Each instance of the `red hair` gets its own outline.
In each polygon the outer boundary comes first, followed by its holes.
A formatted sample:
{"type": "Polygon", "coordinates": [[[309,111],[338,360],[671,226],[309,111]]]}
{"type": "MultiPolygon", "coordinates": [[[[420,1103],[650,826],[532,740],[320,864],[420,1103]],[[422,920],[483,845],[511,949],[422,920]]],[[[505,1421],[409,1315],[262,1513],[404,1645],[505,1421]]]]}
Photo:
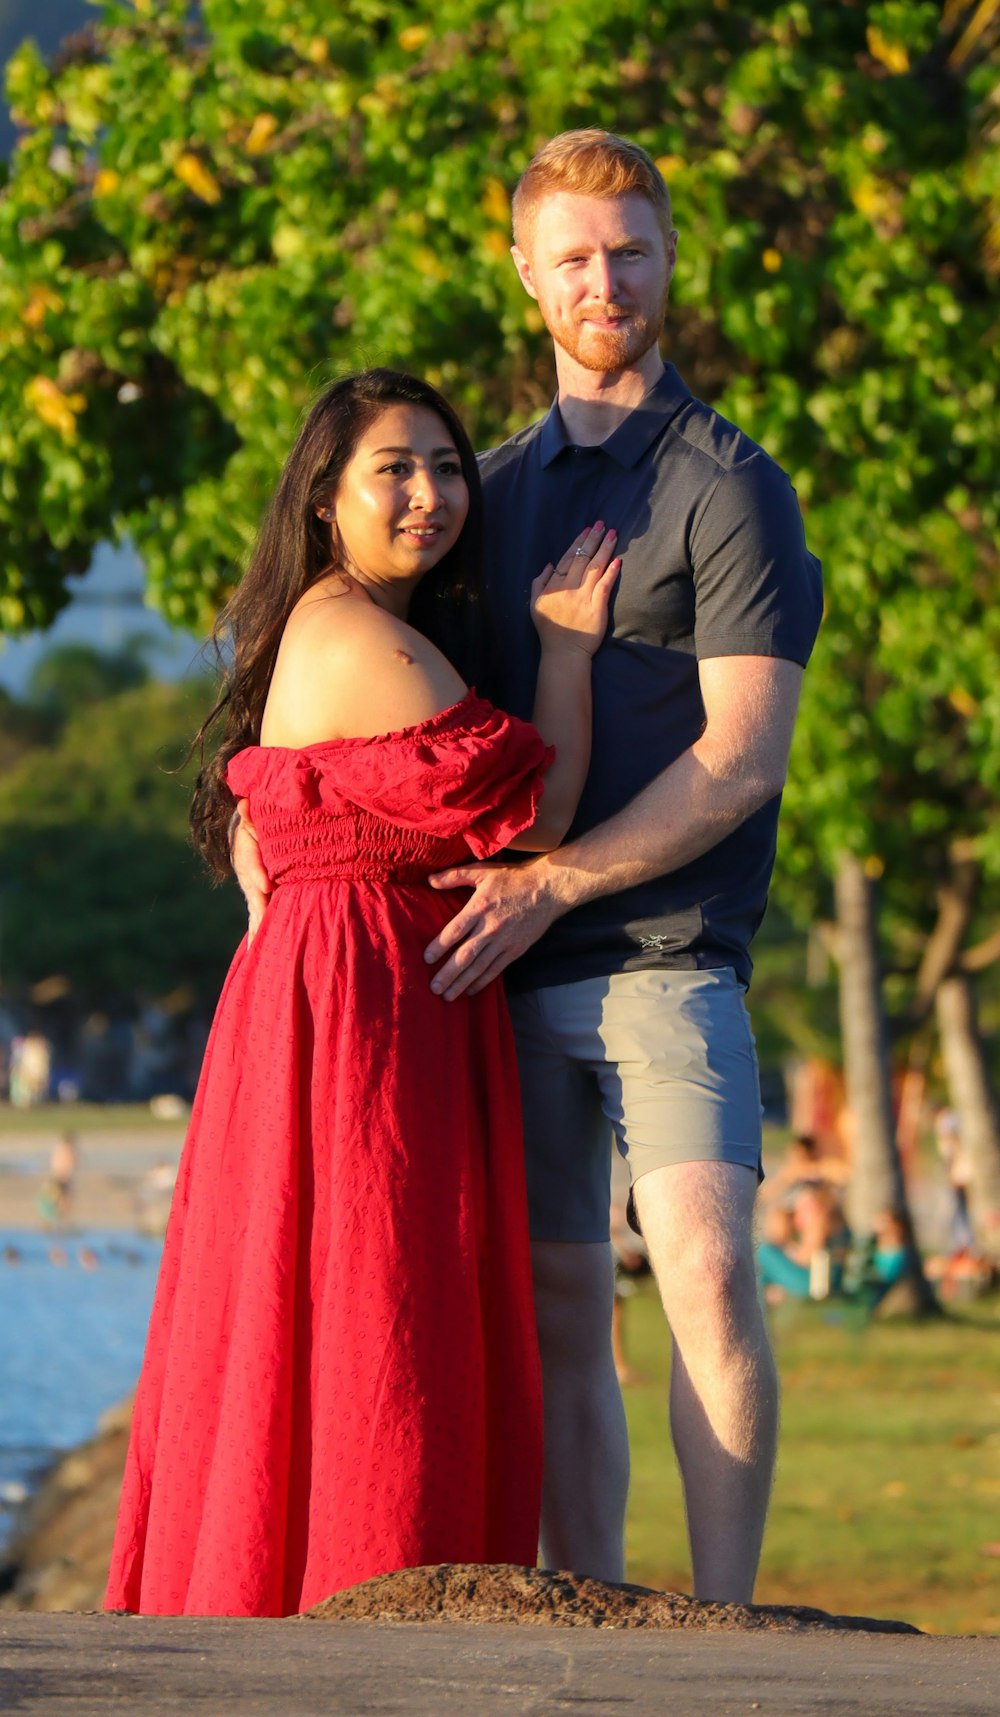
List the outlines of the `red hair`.
{"type": "Polygon", "coordinates": [[[560,190],[599,198],[611,198],[631,193],[642,195],[652,205],[666,238],[672,229],[672,210],[669,189],[651,156],[641,147],[602,129],[590,128],[561,133],[549,141],[533,158],[516,186],[512,202],[514,240],[523,249],[529,244],[537,207],[545,196],[560,190]]]}

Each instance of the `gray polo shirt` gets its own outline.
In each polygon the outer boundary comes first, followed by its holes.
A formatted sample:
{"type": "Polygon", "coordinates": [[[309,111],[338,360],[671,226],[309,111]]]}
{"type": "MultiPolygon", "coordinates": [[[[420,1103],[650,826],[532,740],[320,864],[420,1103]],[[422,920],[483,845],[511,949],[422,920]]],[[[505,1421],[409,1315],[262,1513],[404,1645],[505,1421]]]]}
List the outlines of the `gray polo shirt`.
{"type": "MultiPolygon", "coordinates": [[[[530,718],[540,649],[528,610],[530,582],[547,562],[558,560],[581,529],[601,519],[618,531],[623,564],[608,632],[593,662],[593,757],[570,839],[611,817],[698,738],[705,720],[698,675],[699,659],[733,655],[772,656],[807,663],[822,615],[821,566],[806,547],[797,500],[788,478],[759,446],[697,399],[670,364],[643,401],[600,447],[576,447],[569,442],[556,404],[544,419],[481,458],[486,514],[486,570],[498,658],[491,693],[500,707],[530,718]]],[[[629,969],[734,967],[742,982],[750,982],[749,945],[764,913],[775,850],[780,795],[693,863],[635,888],[585,904],[562,917],[508,974],[513,987],[563,983],[629,969]]]]}

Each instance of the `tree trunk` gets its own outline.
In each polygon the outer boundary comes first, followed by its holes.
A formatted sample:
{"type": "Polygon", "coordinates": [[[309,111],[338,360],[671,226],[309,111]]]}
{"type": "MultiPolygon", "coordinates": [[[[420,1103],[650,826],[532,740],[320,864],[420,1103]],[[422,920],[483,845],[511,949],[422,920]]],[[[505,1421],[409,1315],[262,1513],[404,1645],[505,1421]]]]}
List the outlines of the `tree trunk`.
{"type": "Polygon", "coordinates": [[[888,1043],[877,942],[874,884],[854,855],[843,855],[839,863],[835,883],[838,930],[839,999],[846,1086],[852,1124],[853,1169],[849,1197],[851,1225],[859,1235],[872,1234],[879,1213],[898,1206],[904,1192],[895,1136],[888,1043]]]}
{"type": "Polygon", "coordinates": [[[1000,1256],[1000,1104],[991,1078],[978,1025],[976,1001],[971,978],[962,971],[952,973],[938,985],[935,1001],[937,1018],[951,1101],[955,1112],[962,1150],[968,1155],[970,1170],[970,1213],[977,1242],[990,1256],[1000,1256]]]}
{"type": "Polygon", "coordinates": [[[894,1211],[905,1228],[909,1279],[921,1310],[937,1309],[933,1291],[925,1277],[915,1241],[897,1145],[892,1103],[890,1059],[877,938],[875,884],[861,862],[851,854],[842,854],[835,877],[840,1013],[847,1099],[852,1121],[852,1175],[848,1193],[848,1215],[854,1235],[860,1240],[873,1234],[883,1213],[894,1211]]]}

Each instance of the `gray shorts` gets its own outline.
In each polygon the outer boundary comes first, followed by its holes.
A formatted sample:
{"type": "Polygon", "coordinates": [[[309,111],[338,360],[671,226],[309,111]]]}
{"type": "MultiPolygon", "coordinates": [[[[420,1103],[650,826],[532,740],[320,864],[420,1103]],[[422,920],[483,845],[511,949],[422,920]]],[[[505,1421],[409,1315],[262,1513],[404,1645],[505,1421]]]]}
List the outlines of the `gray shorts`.
{"type": "Polygon", "coordinates": [[[534,1239],[594,1242],[609,1238],[611,1139],[628,1162],[632,1184],[653,1169],[694,1160],[722,1161],[744,1166],[760,1175],[761,1111],[755,1046],[741,987],[731,967],[706,971],[654,970],[621,973],[509,995],[521,1079],[531,1231],[534,1239]]]}

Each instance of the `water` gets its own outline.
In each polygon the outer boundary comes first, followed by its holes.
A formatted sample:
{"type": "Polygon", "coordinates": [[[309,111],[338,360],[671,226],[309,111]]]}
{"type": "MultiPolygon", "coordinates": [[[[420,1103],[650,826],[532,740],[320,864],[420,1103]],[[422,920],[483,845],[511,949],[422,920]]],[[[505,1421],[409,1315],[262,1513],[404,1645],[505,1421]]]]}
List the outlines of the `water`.
{"type": "Polygon", "coordinates": [[[58,1455],[93,1434],[101,1413],[132,1390],[140,1369],[162,1243],[129,1234],[93,1231],[69,1236],[40,1235],[0,1230],[0,1549],[10,1539],[24,1503],[58,1455]],[[54,1246],[66,1252],[66,1265],[53,1264],[48,1255],[54,1246]],[[88,1248],[98,1262],[89,1270],[78,1260],[88,1248]],[[4,1251],[15,1248],[20,1260],[8,1262],[4,1251]]]}

